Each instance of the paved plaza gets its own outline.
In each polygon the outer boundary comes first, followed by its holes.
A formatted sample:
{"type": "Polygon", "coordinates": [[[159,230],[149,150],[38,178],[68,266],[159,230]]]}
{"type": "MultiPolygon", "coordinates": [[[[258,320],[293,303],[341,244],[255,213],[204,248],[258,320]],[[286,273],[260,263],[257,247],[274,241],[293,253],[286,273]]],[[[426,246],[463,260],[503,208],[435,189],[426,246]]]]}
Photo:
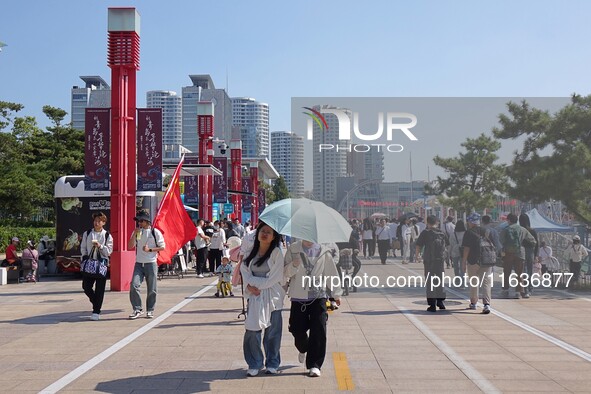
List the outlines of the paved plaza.
{"type": "MultiPolygon", "coordinates": [[[[423,288],[364,288],[344,298],[341,308],[329,315],[327,356],[320,379],[307,377],[288,329],[289,301],[283,314],[282,366],[278,375],[246,376],[246,364],[242,356],[243,319],[237,318],[242,306],[240,297],[219,299],[214,297],[213,278],[199,279],[192,273],[181,279],[166,277],[160,282],[155,319],[127,320],[131,310],[127,292],[107,292],[100,321],[90,321],[90,304],[81,289],[81,281],[70,278],[44,278],[38,283],[13,284],[0,287],[0,362],[3,372],[0,376],[0,392],[80,392],[131,393],[156,392],[325,393],[349,390],[360,392],[428,392],[432,393],[519,392],[590,392],[591,360],[591,296],[583,293],[572,294],[563,290],[537,289],[530,299],[500,299],[499,282],[493,288],[492,314],[466,309],[468,290],[448,290],[447,311],[428,313],[423,288]]],[[[380,276],[421,274],[422,264],[403,265],[392,257],[384,267],[377,259],[363,261],[362,273],[380,276]]]]}

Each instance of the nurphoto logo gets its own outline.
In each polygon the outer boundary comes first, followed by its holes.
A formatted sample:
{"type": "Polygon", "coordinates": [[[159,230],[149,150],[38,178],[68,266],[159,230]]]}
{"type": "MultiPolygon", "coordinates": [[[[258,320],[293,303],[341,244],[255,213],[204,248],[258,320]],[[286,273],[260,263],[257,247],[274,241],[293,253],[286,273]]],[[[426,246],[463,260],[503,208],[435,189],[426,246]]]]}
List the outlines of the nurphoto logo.
{"type": "Polygon", "coordinates": [[[402,152],[405,148],[400,144],[389,144],[396,136],[400,132],[411,141],[418,141],[418,138],[413,134],[411,130],[417,123],[417,118],[414,114],[402,112],[377,112],[378,124],[378,129],[373,133],[367,133],[359,129],[359,122],[360,116],[358,112],[353,112],[340,109],[326,105],[321,106],[311,107],[301,107],[307,111],[302,112],[310,118],[307,121],[307,140],[313,140],[314,136],[314,123],[321,132],[333,132],[333,130],[329,130],[329,125],[324,114],[331,114],[336,117],[338,126],[338,140],[353,142],[352,135],[358,140],[368,142],[374,142],[383,139],[385,133],[385,138],[388,143],[354,144],[352,147],[350,143],[345,147],[339,145],[324,143],[318,145],[318,151],[337,150],[335,151],[345,150],[359,152],[367,152],[374,148],[379,152],[381,151],[395,153],[402,152]]]}

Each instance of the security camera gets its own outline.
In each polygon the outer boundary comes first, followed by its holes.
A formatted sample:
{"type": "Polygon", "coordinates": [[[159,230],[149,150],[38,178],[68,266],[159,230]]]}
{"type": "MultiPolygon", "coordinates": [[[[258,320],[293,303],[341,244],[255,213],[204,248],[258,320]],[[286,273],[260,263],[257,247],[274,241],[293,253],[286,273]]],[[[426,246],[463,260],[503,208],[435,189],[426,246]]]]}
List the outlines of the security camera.
{"type": "Polygon", "coordinates": [[[224,153],[225,155],[228,148],[227,144],[224,142],[218,146],[220,150],[220,152],[223,156],[224,153]]]}

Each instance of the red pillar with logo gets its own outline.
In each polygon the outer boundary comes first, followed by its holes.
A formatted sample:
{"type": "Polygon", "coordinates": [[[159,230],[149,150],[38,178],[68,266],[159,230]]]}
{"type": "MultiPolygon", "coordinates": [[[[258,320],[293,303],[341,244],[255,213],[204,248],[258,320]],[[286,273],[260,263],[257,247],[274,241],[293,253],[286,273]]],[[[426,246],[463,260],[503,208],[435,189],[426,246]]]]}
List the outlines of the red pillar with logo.
{"type": "Polygon", "coordinates": [[[111,256],[111,291],[125,291],[129,290],[135,263],[135,251],[127,250],[128,241],[135,226],[133,219],[135,215],[136,197],[136,73],[139,68],[139,35],[140,17],[135,8],[108,8],[108,65],[111,69],[111,128],[112,132],[111,163],[111,207],[110,228],[114,243],[113,252],[111,256]]]}
{"type": "MultiPolygon", "coordinates": [[[[241,170],[242,162],[242,144],[240,140],[231,140],[230,143],[231,156],[232,186],[232,190],[239,191],[242,187],[242,168],[241,170]]],[[[238,218],[241,223],[242,221],[242,196],[234,194],[230,199],[234,206],[234,210],[235,218],[238,218]]]]}
{"type": "Polygon", "coordinates": [[[259,162],[255,161],[250,163],[250,172],[251,186],[251,190],[253,194],[252,200],[251,215],[251,222],[254,227],[258,222],[258,208],[259,204],[258,199],[258,163],[259,162]]]}
{"type": "MultiPolygon", "coordinates": [[[[213,148],[214,124],[214,106],[212,102],[197,102],[197,128],[199,139],[199,163],[212,165],[214,153],[213,148]]],[[[200,218],[211,220],[213,213],[213,176],[209,173],[204,175],[199,175],[198,179],[199,197],[198,209],[200,218]]]]}

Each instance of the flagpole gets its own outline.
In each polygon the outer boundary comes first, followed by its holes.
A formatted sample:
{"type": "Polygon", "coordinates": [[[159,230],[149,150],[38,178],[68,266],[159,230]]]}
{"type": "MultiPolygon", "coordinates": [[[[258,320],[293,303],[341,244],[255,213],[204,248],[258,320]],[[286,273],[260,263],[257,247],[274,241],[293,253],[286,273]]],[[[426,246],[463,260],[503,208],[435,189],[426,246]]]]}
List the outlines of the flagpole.
{"type": "Polygon", "coordinates": [[[180,171],[184,162],[185,154],[183,153],[175,171],[173,174],[172,178],[167,188],[164,196],[160,203],[158,208],[157,215],[159,214],[162,207],[164,201],[169,197],[172,192],[172,187],[170,186],[174,185],[175,179],[179,179],[180,177],[180,171]]]}

